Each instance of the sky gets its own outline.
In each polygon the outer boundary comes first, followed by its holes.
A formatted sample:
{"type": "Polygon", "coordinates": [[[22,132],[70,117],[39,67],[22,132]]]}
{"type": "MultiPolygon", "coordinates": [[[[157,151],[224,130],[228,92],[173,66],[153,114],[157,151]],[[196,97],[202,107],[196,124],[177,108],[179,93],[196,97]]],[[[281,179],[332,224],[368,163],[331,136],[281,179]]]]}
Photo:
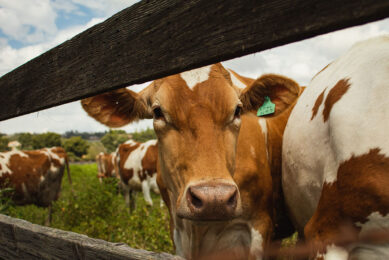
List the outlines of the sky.
{"type": "MultiPolygon", "coordinates": [[[[5,74],[37,56],[69,39],[88,28],[103,21],[123,9],[137,2],[136,0],[0,0],[0,76],[5,74]]],[[[224,67],[230,68],[247,77],[257,78],[264,73],[278,73],[294,79],[301,85],[307,85],[312,77],[325,66],[343,53],[355,43],[368,38],[389,33],[389,18],[383,20],[326,34],[309,39],[223,62],[224,67]]],[[[10,134],[20,132],[42,133],[48,131],[62,133],[72,130],[92,132],[105,131],[109,129],[88,116],[81,108],[80,102],[74,102],[48,109],[0,122],[0,132],[10,134]]],[[[129,132],[140,131],[147,128],[152,128],[152,120],[143,120],[121,128],[129,132]]],[[[149,84],[145,83],[129,87],[137,92],[149,84]]]]}

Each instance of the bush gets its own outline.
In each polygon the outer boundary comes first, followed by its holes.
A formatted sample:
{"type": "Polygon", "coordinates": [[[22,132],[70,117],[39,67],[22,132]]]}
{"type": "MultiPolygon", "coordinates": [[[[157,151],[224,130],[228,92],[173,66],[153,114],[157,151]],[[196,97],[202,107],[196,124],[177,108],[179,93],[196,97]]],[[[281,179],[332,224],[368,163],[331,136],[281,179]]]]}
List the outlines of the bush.
{"type": "Polygon", "coordinates": [[[14,138],[21,143],[22,146],[21,149],[26,150],[32,150],[34,146],[34,135],[33,135],[29,133],[18,133],[14,135],[14,138]]]}
{"type": "Polygon", "coordinates": [[[109,132],[102,137],[100,141],[103,144],[106,149],[108,153],[115,151],[118,146],[128,140],[129,138],[128,134],[125,131],[121,130],[110,130],[109,132]]]}
{"type": "Polygon", "coordinates": [[[156,139],[156,135],[153,129],[149,129],[149,128],[141,132],[136,132],[131,134],[133,139],[136,141],[141,142],[145,142],[152,139],[156,139]]]}
{"type": "Polygon", "coordinates": [[[0,214],[6,214],[10,213],[8,211],[10,207],[14,205],[14,204],[11,198],[12,197],[13,189],[11,188],[5,187],[1,188],[0,186],[0,214]]]}
{"type": "Polygon", "coordinates": [[[39,149],[47,147],[61,146],[61,137],[59,134],[51,132],[47,132],[47,133],[33,135],[32,142],[32,148],[35,149],[39,149]]]}
{"type": "Polygon", "coordinates": [[[106,150],[103,144],[99,141],[95,141],[93,142],[89,142],[89,146],[90,145],[87,151],[87,153],[84,157],[85,160],[92,160],[94,161],[97,155],[101,152],[106,152],[106,150]]]}
{"type": "Polygon", "coordinates": [[[80,137],[79,136],[75,136],[64,140],[63,145],[64,148],[68,154],[68,157],[70,153],[80,158],[87,153],[87,150],[89,146],[88,142],[84,140],[80,137]]]}
{"type": "Polygon", "coordinates": [[[9,150],[8,146],[8,142],[11,141],[5,136],[1,136],[0,139],[0,152],[3,152],[9,150]]]}

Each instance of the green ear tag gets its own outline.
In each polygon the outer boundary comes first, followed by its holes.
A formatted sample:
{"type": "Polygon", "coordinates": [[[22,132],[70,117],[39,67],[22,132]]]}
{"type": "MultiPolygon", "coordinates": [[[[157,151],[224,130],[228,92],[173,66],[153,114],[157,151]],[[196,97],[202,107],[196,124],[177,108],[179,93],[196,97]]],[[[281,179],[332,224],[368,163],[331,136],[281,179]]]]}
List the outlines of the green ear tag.
{"type": "Polygon", "coordinates": [[[257,112],[257,116],[261,116],[265,115],[272,114],[275,112],[275,104],[271,102],[270,98],[267,95],[263,104],[260,108],[259,108],[257,112]]]}

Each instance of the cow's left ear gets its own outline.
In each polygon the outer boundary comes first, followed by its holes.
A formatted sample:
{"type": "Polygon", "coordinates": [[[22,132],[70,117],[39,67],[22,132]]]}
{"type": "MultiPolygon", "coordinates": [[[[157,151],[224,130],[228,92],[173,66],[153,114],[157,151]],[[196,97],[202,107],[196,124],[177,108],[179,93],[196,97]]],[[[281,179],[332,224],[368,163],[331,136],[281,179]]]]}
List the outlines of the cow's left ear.
{"type": "Polygon", "coordinates": [[[88,114],[90,116],[94,118],[98,121],[110,127],[121,127],[133,121],[136,121],[140,119],[153,118],[141,94],[136,93],[130,90],[124,88],[104,93],[93,97],[92,97],[81,100],[82,107],[88,114]]]}
{"type": "Polygon", "coordinates": [[[270,98],[271,102],[275,104],[275,112],[268,116],[277,116],[285,110],[291,105],[295,102],[299,95],[301,89],[299,85],[293,80],[283,76],[274,74],[265,74],[257,79],[249,86],[244,89],[240,95],[240,99],[243,105],[244,111],[256,112],[264,103],[266,96],[270,98]]]}

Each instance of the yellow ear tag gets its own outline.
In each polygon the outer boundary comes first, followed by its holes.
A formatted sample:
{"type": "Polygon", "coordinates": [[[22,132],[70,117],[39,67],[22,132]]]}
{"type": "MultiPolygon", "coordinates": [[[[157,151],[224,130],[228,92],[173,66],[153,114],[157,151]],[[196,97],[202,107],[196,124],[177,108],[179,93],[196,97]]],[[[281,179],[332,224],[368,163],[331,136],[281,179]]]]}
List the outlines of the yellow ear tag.
{"type": "Polygon", "coordinates": [[[272,114],[275,112],[275,104],[271,102],[270,98],[267,95],[263,104],[260,108],[259,108],[257,112],[257,116],[261,116],[265,115],[272,114]]]}

